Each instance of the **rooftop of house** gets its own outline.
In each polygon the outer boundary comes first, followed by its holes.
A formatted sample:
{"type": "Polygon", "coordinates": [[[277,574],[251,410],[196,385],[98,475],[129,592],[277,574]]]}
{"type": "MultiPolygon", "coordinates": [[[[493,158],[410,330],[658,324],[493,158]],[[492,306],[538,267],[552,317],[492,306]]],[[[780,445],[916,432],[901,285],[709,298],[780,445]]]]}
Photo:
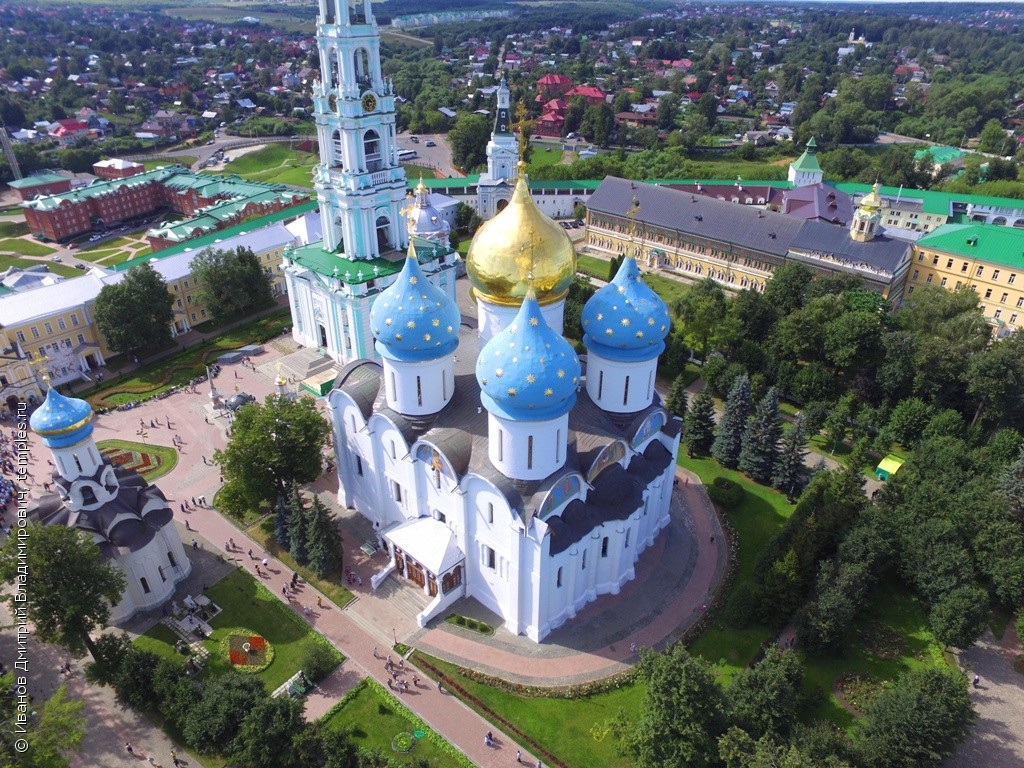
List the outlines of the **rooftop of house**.
{"type": "Polygon", "coordinates": [[[917,247],[932,249],[973,259],[979,259],[1004,266],[1024,269],[1024,229],[1012,227],[974,222],[962,224],[945,224],[918,240],[917,247]]]}

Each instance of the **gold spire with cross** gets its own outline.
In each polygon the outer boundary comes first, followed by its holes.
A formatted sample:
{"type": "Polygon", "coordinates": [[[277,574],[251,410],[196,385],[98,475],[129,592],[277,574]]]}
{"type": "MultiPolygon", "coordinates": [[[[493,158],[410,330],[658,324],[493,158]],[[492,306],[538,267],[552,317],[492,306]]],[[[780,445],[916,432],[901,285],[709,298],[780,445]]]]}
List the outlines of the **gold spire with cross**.
{"type": "Polygon", "coordinates": [[[534,122],[527,119],[527,109],[524,101],[520,100],[517,104],[514,111],[514,119],[511,126],[519,138],[519,158],[521,162],[525,162],[530,132],[534,122]]]}
{"type": "Polygon", "coordinates": [[[34,367],[37,373],[49,389],[50,383],[50,372],[47,365],[50,359],[45,353],[41,353],[39,357],[36,358],[34,367]]]}

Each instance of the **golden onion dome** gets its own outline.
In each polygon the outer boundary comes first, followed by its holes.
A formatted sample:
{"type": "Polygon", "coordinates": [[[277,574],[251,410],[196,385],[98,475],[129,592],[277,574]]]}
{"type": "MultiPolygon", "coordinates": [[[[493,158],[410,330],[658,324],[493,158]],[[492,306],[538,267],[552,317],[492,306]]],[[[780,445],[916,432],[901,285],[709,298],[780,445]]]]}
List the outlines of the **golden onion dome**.
{"type": "Polygon", "coordinates": [[[531,284],[541,306],[564,299],[572,282],[576,268],[576,255],[570,236],[559,224],[542,212],[530,195],[527,185],[524,162],[520,161],[518,180],[508,205],[492,219],[481,226],[473,238],[466,257],[467,271],[475,295],[488,302],[508,306],[521,306],[531,284]]]}
{"type": "Polygon", "coordinates": [[[882,206],[882,202],[880,194],[880,184],[876,181],[870,193],[864,196],[860,202],[859,207],[863,209],[872,210],[880,209],[882,206]]]}

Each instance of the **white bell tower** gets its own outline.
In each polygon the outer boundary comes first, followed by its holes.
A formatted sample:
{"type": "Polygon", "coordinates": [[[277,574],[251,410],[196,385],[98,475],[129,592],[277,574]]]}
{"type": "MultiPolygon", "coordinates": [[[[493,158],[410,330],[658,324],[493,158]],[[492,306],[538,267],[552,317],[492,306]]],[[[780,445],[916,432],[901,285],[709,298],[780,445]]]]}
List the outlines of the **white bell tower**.
{"type": "Polygon", "coordinates": [[[497,102],[494,128],[486,149],[488,161],[488,177],[495,181],[514,181],[519,151],[519,142],[513,130],[512,116],[510,106],[510,92],[503,75],[496,93],[497,102]]]}
{"type": "Polygon", "coordinates": [[[379,32],[369,0],[320,0],[316,36],[323,80],[313,85],[314,112],[321,161],[315,171],[314,182],[318,195],[324,238],[323,249],[335,253],[341,247],[348,259],[373,259],[388,251],[405,249],[409,243],[401,214],[406,188],[406,175],[397,158],[395,96],[392,82],[383,78],[380,65],[379,32]]]}

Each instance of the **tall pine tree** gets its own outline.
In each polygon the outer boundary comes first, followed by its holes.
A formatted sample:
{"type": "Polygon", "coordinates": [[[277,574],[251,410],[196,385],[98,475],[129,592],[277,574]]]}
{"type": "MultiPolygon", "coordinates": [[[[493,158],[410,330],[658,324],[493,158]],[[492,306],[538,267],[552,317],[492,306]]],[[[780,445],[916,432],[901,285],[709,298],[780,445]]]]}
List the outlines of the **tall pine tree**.
{"type": "Polygon", "coordinates": [[[684,376],[681,374],[674,379],[666,399],[665,408],[672,414],[679,417],[685,417],[687,409],[687,401],[686,382],[684,376]]]}
{"type": "Polygon", "coordinates": [[[306,541],[309,565],[319,578],[325,578],[329,572],[340,572],[342,565],[342,540],[335,523],[329,512],[318,497],[314,496],[308,516],[306,531],[306,541]]]}
{"type": "Polygon", "coordinates": [[[725,403],[723,415],[717,426],[715,440],[711,450],[712,456],[723,466],[733,469],[737,466],[742,449],[743,436],[751,409],[751,396],[749,376],[744,374],[736,379],[725,403]]]}
{"type": "Polygon", "coordinates": [[[767,484],[770,480],[779,454],[779,444],[782,437],[782,426],[779,408],[778,390],[772,386],[758,404],[754,414],[748,421],[742,440],[742,448],[739,459],[739,469],[758,482],[767,484]]]}
{"type": "Polygon", "coordinates": [[[294,487],[288,503],[289,519],[288,527],[289,531],[291,556],[300,564],[305,565],[308,561],[308,522],[310,515],[306,507],[306,501],[296,486],[294,487]]]}
{"type": "Polygon", "coordinates": [[[279,497],[277,502],[275,518],[275,539],[279,546],[285,549],[290,549],[291,543],[289,529],[290,513],[288,500],[284,497],[279,497]]]}
{"type": "Polygon", "coordinates": [[[698,455],[707,455],[712,445],[715,435],[715,420],[714,403],[710,390],[706,387],[693,398],[686,415],[684,425],[684,438],[687,444],[687,452],[689,456],[698,455]]]}
{"type": "Polygon", "coordinates": [[[786,493],[788,498],[791,502],[795,493],[796,486],[803,471],[806,453],[804,449],[805,439],[802,417],[797,417],[792,430],[784,437],[781,449],[773,471],[772,482],[773,486],[786,493]]]}

